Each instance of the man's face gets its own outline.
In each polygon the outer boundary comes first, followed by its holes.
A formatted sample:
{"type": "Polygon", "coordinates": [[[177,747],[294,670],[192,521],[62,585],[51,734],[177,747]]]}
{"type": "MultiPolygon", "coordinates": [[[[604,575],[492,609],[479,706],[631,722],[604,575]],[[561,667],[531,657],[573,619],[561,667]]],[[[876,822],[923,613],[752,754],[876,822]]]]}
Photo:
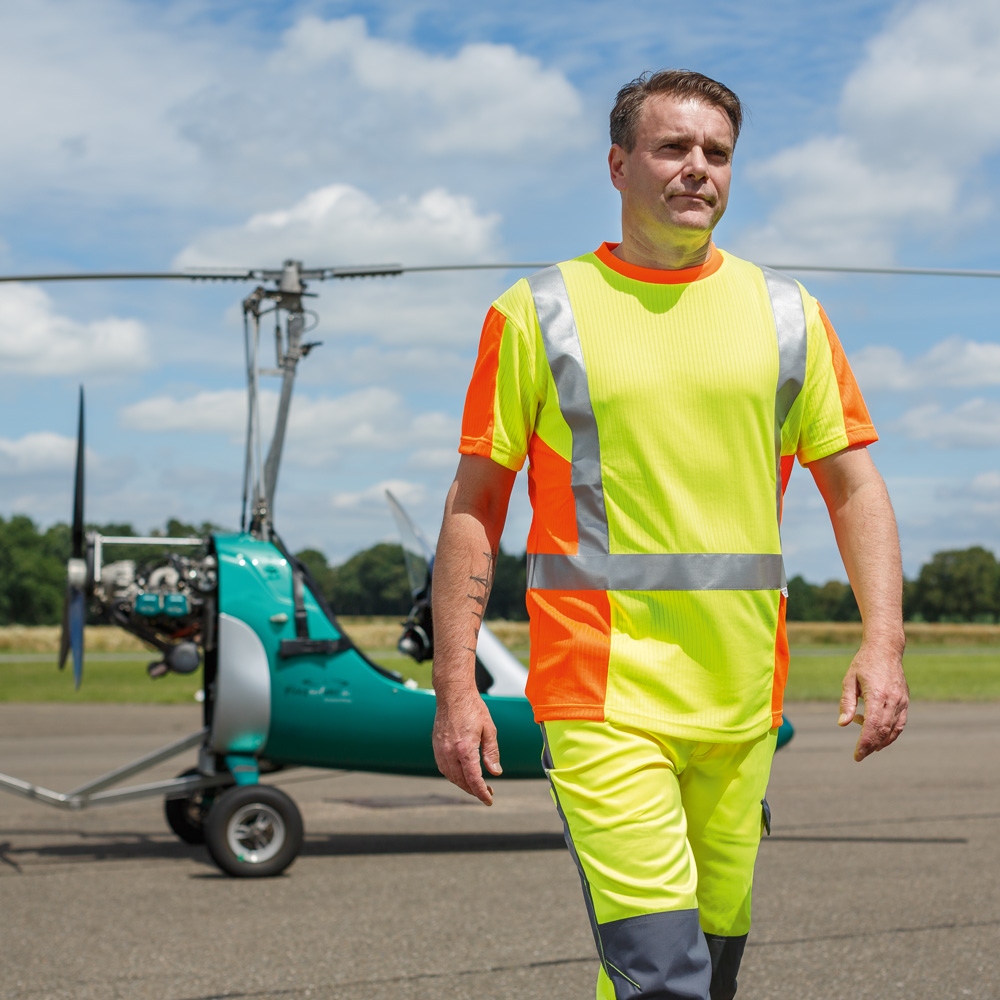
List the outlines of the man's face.
{"type": "Polygon", "coordinates": [[[723,110],[700,100],[653,94],[647,98],[641,110],[634,149],[629,153],[615,144],[609,155],[612,183],[622,194],[623,228],[654,244],[679,240],[685,242],[699,234],[709,234],[721,218],[727,205],[734,143],[731,121],[723,110]]]}

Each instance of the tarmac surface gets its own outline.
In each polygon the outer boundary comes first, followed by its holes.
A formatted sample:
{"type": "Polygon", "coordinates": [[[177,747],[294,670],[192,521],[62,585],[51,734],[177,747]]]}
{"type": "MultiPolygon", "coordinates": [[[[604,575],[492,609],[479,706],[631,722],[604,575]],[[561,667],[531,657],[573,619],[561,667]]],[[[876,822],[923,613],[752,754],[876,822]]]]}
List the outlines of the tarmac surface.
{"type": "MultiPolygon", "coordinates": [[[[597,964],[577,878],[544,782],[499,782],[496,806],[486,810],[442,781],[300,769],[268,777],[295,797],[305,818],[306,842],[299,860],[279,879],[237,880],[220,875],[202,848],[187,847],[169,833],[156,798],[69,813],[4,793],[0,799],[0,997],[54,1000],[284,998],[590,1000],[597,964]]],[[[1000,704],[919,704],[914,707],[909,728],[895,746],[858,766],[850,757],[857,729],[838,730],[834,705],[791,705],[797,736],[776,758],[769,796],[774,834],[761,847],[755,893],[755,922],[740,978],[740,1000],[1000,999],[1000,704]]],[[[0,705],[0,771],[62,792],[200,727],[198,706],[0,705]]],[[[139,780],[176,774],[194,760],[191,752],[139,780]]]]}

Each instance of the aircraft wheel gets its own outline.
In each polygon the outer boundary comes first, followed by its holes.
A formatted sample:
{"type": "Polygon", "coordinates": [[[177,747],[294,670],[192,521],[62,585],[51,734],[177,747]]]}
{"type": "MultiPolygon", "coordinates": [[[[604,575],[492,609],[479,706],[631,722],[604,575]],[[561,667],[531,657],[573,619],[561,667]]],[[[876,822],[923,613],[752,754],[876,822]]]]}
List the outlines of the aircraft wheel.
{"type": "Polygon", "coordinates": [[[303,838],[303,825],[301,815],[294,801],[281,790],[271,785],[232,786],[217,797],[209,812],[205,826],[205,843],[212,858],[225,873],[240,877],[264,877],[278,875],[290,865],[300,850],[303,838]]]}
{"type": "MultiPolygon", "coordinates": [[[[207,814],[219,792],[218,788],[200,789],[188,797],[180,798],[167,798],[164,802],[164,812],[167,823],[171,830],[184,842],[191,845],[200,845],[205,843],[204,825],[207,814]]],[[[197,768],[191,768],[181,773],[178,777],[189,777],[200,773],[197,768]]]]}

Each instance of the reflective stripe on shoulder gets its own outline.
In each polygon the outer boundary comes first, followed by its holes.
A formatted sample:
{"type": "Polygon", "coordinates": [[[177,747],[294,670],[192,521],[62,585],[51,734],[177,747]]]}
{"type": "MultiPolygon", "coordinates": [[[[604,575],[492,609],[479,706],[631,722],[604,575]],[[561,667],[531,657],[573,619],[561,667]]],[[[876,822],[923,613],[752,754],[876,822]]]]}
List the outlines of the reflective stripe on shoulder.
{"type": "Polygon", "coordinates": [[[608,523],[603,490],[600,442],[579,335],[562,272],[556,264],[527,278],[532,293],[548,361],[558,393],[560,409],[572,433],[571,484],[575,502],[579,545],[581,551],[608,552],[608,523]]]}
{"type": "Polygon", "coordinates": [[[774,432],[776,463],[776,515],[780,521],[782,495],[780,466],[783,426],[804,384],[807,358],[807,332],[804,308],[798,283],[789,276],[766,267],[762,267],[771,305],[778,343],[779,371],[775,400],[774,432]]]}

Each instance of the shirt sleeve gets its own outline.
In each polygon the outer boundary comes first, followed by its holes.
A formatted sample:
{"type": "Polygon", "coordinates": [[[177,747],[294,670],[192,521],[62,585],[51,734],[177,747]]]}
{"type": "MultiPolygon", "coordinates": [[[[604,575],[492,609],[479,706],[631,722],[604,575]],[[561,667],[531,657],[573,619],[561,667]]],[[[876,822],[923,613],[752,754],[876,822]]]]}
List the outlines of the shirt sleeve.
{"type": "Polygon", "coordinates": [[[807,359],[805,383],[783,432],[782,454],[796,455],[803,465],[839,452],[850,446],[872,444],[878,438],[859,388],[834,328],[819,303],[804,293],[807,327],[807,359]]]}
{"type": "Polygon", "coordinates": [[[534,361],[534,343],[509,316],[494,304],[486,315],[477,358],[466,398],[459,449],[460,454],[485,456],[510,470],[520,470],[525,460],[539,405],[539,397],[534,361]]]}

